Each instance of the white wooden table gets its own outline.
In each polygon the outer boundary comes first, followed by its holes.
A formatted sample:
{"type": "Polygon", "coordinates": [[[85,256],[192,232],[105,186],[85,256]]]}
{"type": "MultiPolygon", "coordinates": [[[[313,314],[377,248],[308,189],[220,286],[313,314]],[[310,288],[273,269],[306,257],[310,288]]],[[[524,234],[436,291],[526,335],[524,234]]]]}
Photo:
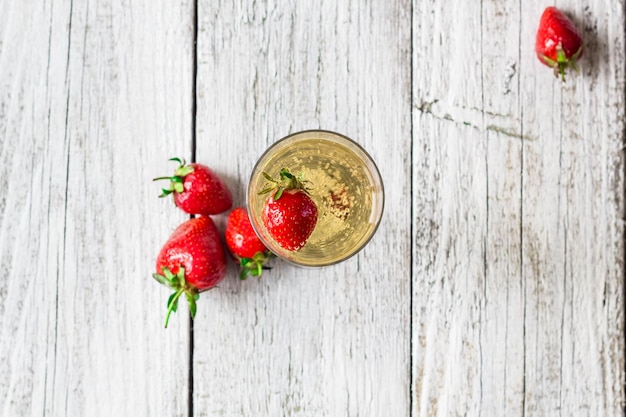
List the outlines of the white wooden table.
{"type": "MultiPolygon", "coordinates": [[[[505,1],[427,0],[314,1],[2,0],[0,12],[0,416],[20,416],[623,416],[625,399],[624,194],[626,0],[505,1]],[[173,170],[166,158],[178,156],[208,164],[226,180],[240,206],[252,165],[267,146],[286,134],[310,128],[332,129],[354,138],[372,154],[385,178],[387,207],[375,239],[356,257],[333,267],[304,270],[279,262],[260,280],[239,281],[234,264],[220,288],[202,295],[194,323],[182,307],[162,329],[168,291],[151,279],[156,253],[169,234],[186,216],[158,197],[159,188],[150,180],[173,170]],[[534,35],[543,8],[555,3],[580,26],[587,45],[580,72],[562,83],[534,57],[534,35]]],[[[223,230],[225,215],[215,217],[223,230]]]]}

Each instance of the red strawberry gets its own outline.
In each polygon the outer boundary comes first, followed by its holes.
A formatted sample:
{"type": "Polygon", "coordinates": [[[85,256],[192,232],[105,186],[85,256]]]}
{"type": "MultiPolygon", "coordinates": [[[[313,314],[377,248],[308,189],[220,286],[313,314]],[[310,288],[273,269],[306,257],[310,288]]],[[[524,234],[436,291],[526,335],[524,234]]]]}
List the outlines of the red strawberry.
{"type": "Polygon", "coordinates": [[[554,69],[555,76],[561,75],[563,81],[565,81],[565,70],[570,67],[577,70],[577,60],[582,56],[583,50],[583,40],[578,30],[568,17],[555,7],[547,7],[544,11],[541,17],[537,33],[535,47],[537,56],[542,63],[554,69]]]}
{"type": "Polygon", "coordinates": [[[160,180],[166,179],[170,180],[170,187],[162,190],[161,198],[173,194],[175,205],[184,211],[190,214],[206,215],[213,215],[221,213],[231,208],[233,201],[231,193],[225,184],[211,169],[204,165],[193,163],[186,165],[184,160],[177,158],[172,158],[169,160],[178,162],[179,166],[175,171],[173,177],[161,177],[153,179],[160,180]]]}
{"type": "Polygon", "coordinates": [[[298,251],[304,246],[317,224],[318,212],[316,205],[307,192],[301,180],[291,174],[287,169],[283,168],[280,172],[280,182],[273,179],[267,174],[262,173],[272,184],[259,193],[264,194],[274,191],[264,204],[262,215],[263,222],[269,233],[282,248],[292,251],[298,251]]]}
{"type": "Polygon", "coordinates": [[[210,217],[199,217],[188,220],[177,227],[162,248],[156,260],[156,273],[152,275],[156,280],[174,290],[167,303],[168,310],[165,325],[167,327],[171,312],[177,309],[178,300],[182,294],[185,294],[189,304],[192,317],[196,314],[196,303],[199,293],[214,287],[225,277],[227,267],[225,254],[222,247],[218,231],[210,217]]]}
{"type": "Polygon", "coordinates": [[[263,267],[265,264],[273,255],[264,245],[258,237],[251,224],[247,210],[243,207],[236,207],[230,214],[227,221],[225,236],[226,244],[231,253],[237,260],[241,267],[240,278],[244,281],[249,275],[256,276],[261,276],[263,267]]]}

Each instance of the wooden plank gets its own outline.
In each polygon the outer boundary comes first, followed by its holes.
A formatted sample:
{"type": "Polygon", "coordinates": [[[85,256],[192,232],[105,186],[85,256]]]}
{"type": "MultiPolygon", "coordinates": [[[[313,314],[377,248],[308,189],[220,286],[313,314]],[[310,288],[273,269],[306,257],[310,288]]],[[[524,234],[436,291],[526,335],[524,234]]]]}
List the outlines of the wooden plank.
{"type": "Polygon", "coordinates": [[[558,5],[575,16],[589,44],[582,72],[563,85],[534,58],[534,35],[544,4],[524,2],[515,6],[497,1],[472,4],[416,4],[414,12],[414,40],[415,172],[414,214],[416,251],[413,299],[414,415],[446,415],[622,415],[624,399],[624,280],[623,240],[624,44],[624,4],[599,2],[558,5]],[[462,21],[457,10],[464,9],[462,21]]]}
{"type": "MultiPolygon", "coordinates": [[[[623,415],[624,405],[624,251],[623,216],[624,166],[622,153],[624,144],[624,27],[625,23],[624,2],[591,2],[573,2],[561,5],[583,31],[587,45],[580,75],[571,74],[566,84],[560,84],[536,62],[522,62],[521,69],[523,90],[521,96],[524,130],[528,126],[537,132],[538,140],[523,142],[523,213],[522,228],[525,311],[525,410],[530,415],[623,415]]],[[[534,33],[538,12],[522,21],[522,35],[534,33]]],[[[521,53],[528,54],[533,49],[523,44],[521,53]]]]}
{"type": "Polygon", "coordinates": [[[479,4],[456,1],[446,5],[421,2],[414,3],[414,41],[413,45],[414,79],[414,191],[413,199],[414,209],[413,344],[413,416],[434,416],[480,415],[482,386],[481,367],[484,362],[482,299],[486,290],[486,260],[488,170],[486,166],[488,154],[483,114],[484,98],[480,93],[482,76],[480,38],[481,11],[479,4]],[[452,12],[462,9],[463,13],[452,12]]]}
{"type": "Polygon", "coordinates": [[[524,311],[521,258],[522,254],[521,224],[522,220],[522,149],[524,142],[532,140],[532,132],[522,128],[519,93],[520,61],[529,59],[520,53],[520,44],[529,38],[520,38],[519,22],[523,17],[519,4],[508,2],[484,2],[481,12],[482,26],[481,34],[482,40],[481,89],[483,96],[484,121],[483,129],[486,133],[487,147],[487,201],[485,269],[484,293],[481,302],[481,343],[481,390],[480,409],[482,415],[524,415],[524,374],[519,370],[524,357],[524,321],[520,319],[524,311]]]}
{"type": "Polygon", "coordinates": [[[410,171],[410,2],[404,1],[362,3],[325,1],[307,2],[202,2],[199,6],[197,157],[225,176],[239,205],[244,203],[244,189],[255,161],[270,143],[291,132],[311,128],[333,129],[354,138],[372,154],[386,180],[385,216],[377,235],[358,256],[336,266],[319,269],[301,269],[279,262],[260,280],[238,281],[234,267],[222,287],[202,296],[194,326],[194,415],[409,416],[410,330],[410,184],[406,174],[410,171]]]}
{"type": "Polygon", "coordinates": [[[149,277],[157,251],[176,223],[186,218],[165,201],[157,201],[158,188],[150,179],[171,169],[166,160],[171,154],[190,155],[192,87],[192,3],[153,5],[151,1],[115,2],[46,1],[38,4],[31,2],[4,2],[0,16],[0,223],[0,264],[4,277],[0,282],[0,414],[8,416],[45,415],[186,415],[188,407],[188,321],[184,315],[167,331],[162,330],[167,294],[149,277]]]}

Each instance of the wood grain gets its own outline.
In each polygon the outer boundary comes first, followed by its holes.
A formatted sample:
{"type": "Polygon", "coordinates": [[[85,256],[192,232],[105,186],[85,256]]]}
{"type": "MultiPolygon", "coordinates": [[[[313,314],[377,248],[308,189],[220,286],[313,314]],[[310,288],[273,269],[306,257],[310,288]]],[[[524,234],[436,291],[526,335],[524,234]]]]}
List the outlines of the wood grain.
{"type": "Polygon", "coordinates": [[[220,288],[204,298],[195,322],[194,363],[194,410],[196,416],[229,415],[356,416],[409,415],[410,331],[410,184],[406,175],[410,170],[410,2],[404,1],[362,3],[325,1],[305,2],[199,2],[197,157],[226,176],[240,205],[244,203],[245,187],[255,161],[268,145],[291,132],[313,128],[331,129],[351,136],[371,152],[386,180],[386,207],[381,231],[359,255],[340,265],[318,269],[301,269],[277,262],[262,279],[239,282],[234,271],[220,288]]]}
{"type": "Polygon", "coordinates": [[[107,1],[99,2],[48,1],[37,4],[30,2],[3,2],[0,18],[0,188],[0,264],[2,271],[0,290],[0,416],[157,415],[184,416],[188,408],[188,322],[186,315],[166,332],[162,328],[167,295],[150,277],[156,251],[176,224],[184,218],[167,201],[157,201],[158,187],[150,179],[174,167],[166,166],[166,154],[190,154],[191,135],[192,11],[190,2],[157,6],[148,1],[128,2],[107,1]]]}
{"type": "Polygon", "coordinates": [[[422,4],[415,8],[414,73],[415,175],[415,256],[413,373],[414,415],[445,415],[622,415],[624,400],[624,299],[623,161],[624,125],[624,4],[600,2],[563,5],[565,11],[576,17],[588,43],[582,72],[562,84],[534,58],[534,33],[544,4],[524,1],[517,5],[495,2],[463,3],[465,12],[461,21],[454,5],[422,4]],[[454,76],[462,68],[463,77],[454,76]]]}

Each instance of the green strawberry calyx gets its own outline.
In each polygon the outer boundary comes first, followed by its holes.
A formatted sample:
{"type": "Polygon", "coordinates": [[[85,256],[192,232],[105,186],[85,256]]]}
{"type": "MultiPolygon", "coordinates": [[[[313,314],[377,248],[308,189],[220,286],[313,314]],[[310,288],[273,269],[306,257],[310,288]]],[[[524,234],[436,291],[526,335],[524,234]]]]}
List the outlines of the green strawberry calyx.
{"type": "Polygon", "coordinates": [[[309,194],[305,184],[309,181],[304,180],[304,175],[303,173],[297,176],[293,175],[287,168],[281,168],[279,175],[279,180],[276,180],[264,171],[262,174],[269,183],[257,194],[261,195],[269,193],[275,190],[273,197],[274,201],[278,200],[282,195],[285,190],[299,189],[304,191],[305,193],[309,194]]]}
{"type": "Polygon", "coordinates": [[[246,280],[249,276],[262,277],[262,271],[272,269],[266,266],[266,264],[270,259],[274,257],[273,253],[269,251],[264,252],[257,252],[252,258],[246,257],[237,258],[240,264],[241,268],[239,276],[240,280],[246,280]]]}
{"type": "Polygon", "coordinates": [[[177,311],[178,303],[179,298],[184,294],[186,296],[189,306],[191,316],[194,318],[197,311],[197,306],[196,302],[199,298],[198,290],[195,288],[187,284],[185,277],[185,270],[181,265],[175,275],[170,269],[166,267],[162,269],[163,274],[153,274],[153,278],[162,284],[174,290],[167,302],[167,313],[165,323],[165,328],[167,328],[171,313],[177,311]]]}
{"type": "Polygon", "coordinates": [[[542,58],[547,65],[554,69],[554,74],[557,79],[560,75],[562,81],[565,82],[565,71],[567,68],[571,68],[578,73],[579,69],[577,61],[581,54],[583,49],[582,44],[579,48],[571,57],[568,57],[563,48],[560,41],[556,47],[556,59],[552,59],[546,56],[547,55],[542,55],[542,58]]]}
{"type": "Polygon", "coordinates": [[[175,157],[168,160],[171,161],[178,162],[179,165],[174,172],[173,176],[158,177],[153,179],[153,181],[164,180],[170,180],[170,184],[169,188],[162,188],[162,193],[158,197],[166,197],[174,192],[181,193],[184,191],[183,181],[185,176],[194,171],[194,167],[190,165],[187,165],[185,160],[180,158],[175,157]]]}

